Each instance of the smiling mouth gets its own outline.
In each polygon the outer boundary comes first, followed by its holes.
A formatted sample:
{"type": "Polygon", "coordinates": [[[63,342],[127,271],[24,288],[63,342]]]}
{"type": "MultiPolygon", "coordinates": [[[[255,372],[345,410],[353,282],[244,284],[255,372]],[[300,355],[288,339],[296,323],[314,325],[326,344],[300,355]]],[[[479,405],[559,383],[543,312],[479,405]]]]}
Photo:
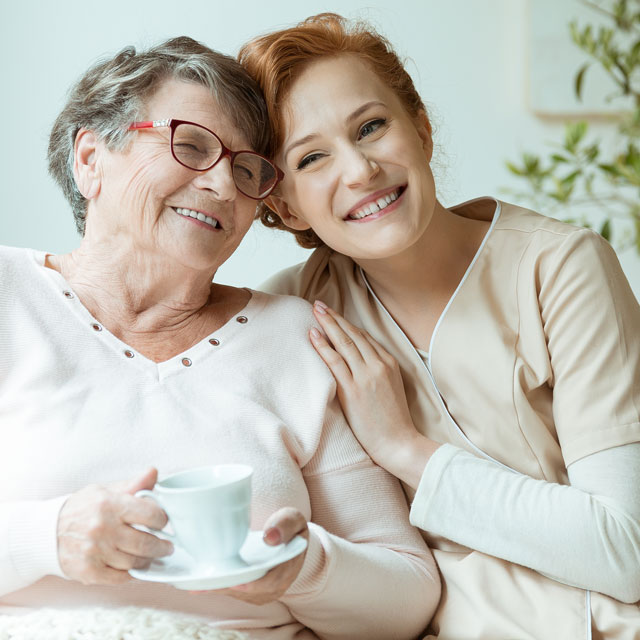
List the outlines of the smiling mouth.
{"type": "Polygon", "coordinates": [[[184,217],[188,217],[196,219],[207,224],[216,229],[220,229],[222,228],[219,222],[215,219],[200,212],[185,208],[178,208],[174,207],[174,210],[180,215],[184,217]]]}
{"type": "Polygon", "coordinates": [[[359,220],[379,212],[383,210],[397,200],[403,193],[406,187],[403,186],[398,188],[393,191],[382,196],[377,199],[366,204],[348,215],[346,219],[359,220]]]}

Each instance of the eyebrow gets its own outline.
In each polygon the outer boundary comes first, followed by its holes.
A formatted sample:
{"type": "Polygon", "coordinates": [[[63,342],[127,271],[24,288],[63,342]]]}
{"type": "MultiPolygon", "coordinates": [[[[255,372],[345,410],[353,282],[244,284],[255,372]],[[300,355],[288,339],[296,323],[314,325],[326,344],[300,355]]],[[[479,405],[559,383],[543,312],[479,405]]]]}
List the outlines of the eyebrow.
{"type": "MultiPolygon", "coordinates": [[[[358,118],[372,106],[377,106],[386,107],[386,105],[379,101],[370,101],[365,103],[352,112],[346,119],[347,124],[358,118]]],[[[292,150],[311,141],[319,135],[318,133],[312,133],[295,141],[287,147],[284,153],[285,159],[292,150]]]]}

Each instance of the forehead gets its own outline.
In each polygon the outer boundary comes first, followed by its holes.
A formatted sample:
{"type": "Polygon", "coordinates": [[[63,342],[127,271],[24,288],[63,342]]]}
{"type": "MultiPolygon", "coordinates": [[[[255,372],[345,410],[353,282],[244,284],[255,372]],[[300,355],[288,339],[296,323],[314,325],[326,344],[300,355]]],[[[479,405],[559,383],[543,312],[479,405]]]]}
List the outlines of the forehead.
{"type": "Polygon", "coordinates": [[[249,148],[248,136],[237,128],[207,87],[191,82],[174,79],[170,79],[163,82],[152,96],[146,102],[146,109],[145,118],[153,120],[171,118],[190,121],[204,126],[213,131],[222,139],[225,144],[233,149],[249,148]]]}
{"type": "Polygon", "coordinates": [[[405,110],[394,91],[383,82],[364,61],[354,55],[343,55],[330,58],[324,58],[310,64],[293,83],[286,100],[283,115],[286,137],[301,129],[316,128],[322,125],[328,126],[333,121],[340,122],[347,115],[364,103],[372,101],[382,102],[390,108],[405,110]]]}

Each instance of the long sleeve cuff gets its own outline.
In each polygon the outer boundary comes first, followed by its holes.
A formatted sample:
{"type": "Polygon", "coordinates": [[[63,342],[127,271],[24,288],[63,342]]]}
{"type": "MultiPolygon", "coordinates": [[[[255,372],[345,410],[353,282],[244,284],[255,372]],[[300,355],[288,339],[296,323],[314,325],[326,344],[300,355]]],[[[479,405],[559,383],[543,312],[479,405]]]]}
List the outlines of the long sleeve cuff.
{"type": "Polygon", "coordinates": [[[41,502],[22,502],[11,505],[11,518],[8,528],[8,546],[9,556],[17,577],[26,585],[30,584],[47,575],[65,577],[58,562],[57,543],[57,525],[59,512],[68,496],[63,496],[41,502]]]}
{"type": "Polygon", "coordinates": [[[303,567],[295,580],[286,592],[285,597],[290,596],[298,596],[307,594],[311,594],[323,588],[328,575],[327,558],[324,547],[329,545],[328,535],[322,528],[312,523],[309,523],[309,537],[307,550],[303,567]]]}
{"type": "Polygon", "coordinates": [[[450,444],[442,444],[431,457],[425,467],[412,503],[410,513],[410,521],[412,525],[421,528],[426,529],[427,516],[429,512],[429,506],[437,489],[446,468],[454,457],[462,450],[450,444]]]}

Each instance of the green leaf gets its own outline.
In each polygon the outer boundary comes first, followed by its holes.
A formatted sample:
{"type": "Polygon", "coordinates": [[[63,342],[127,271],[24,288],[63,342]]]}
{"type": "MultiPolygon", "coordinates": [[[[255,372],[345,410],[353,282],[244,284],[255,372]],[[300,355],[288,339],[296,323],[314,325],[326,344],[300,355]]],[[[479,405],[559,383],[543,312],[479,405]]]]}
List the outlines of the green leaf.
{"type": "Polygon", "coordinates": [[[614,177],[620,177],[620,173],[618,169],[615,165],[609,164],[599,164],[598,166],[601,170],[610,175],[614,177]]]}
{"type": "Polygon", "coordinates": [[[575,77],[574,84],[574,88],[575,94],[578,100],[582,101],[582,88],[584,76],[587,70],[591,65],[591,63],[586,63],[580,68],[575,77]]]}
{"type": "Polygon", "coordinates": [[[570,186],[574,183],[576,179],[582,172],[580,169],[578,169],[569,174],[560,180],[562,185],[570,186]]]}
{"type": "Polygon", "coordinates": [[[599,154],[599,144],[594,144],[589,147],[585,149],[585,159],[590,163],[596,159],[599,154]]]}
{"type": "Polygon", "coordinates": [[[552,153],[551,158],[555,163],[567,163],[569,160],[565,157],[559,154],[553,154],[552,153]]]}
{"type": "Polygon", "coordinates": [[[599,232],[602,237],[608,241],[611,241],[611,226],[610,219],[607,218],[602,225],[599,232]]]}
{"type": "Polygon", "coordinates": [[[579,121],[579,122],[567,124],[565,130],[565,149],[572,154],[575,154],[576,148],[585,135],[588,128],[587,123],[583,121],[579,121]]]}
{"type": "Polygon", "coordinates": [[[520,169],[510,162],[506,161],[506,165],[509,171],[518,176],[524,176],[525,172],[520,169]]]}
{"type": "Polygon", "coordinates": [[[539,157],[535,155],[528,153],[523,154],[524,169],[525,173],[529,175],[536,175],[539,173],[540,161],[539,157]]]}

